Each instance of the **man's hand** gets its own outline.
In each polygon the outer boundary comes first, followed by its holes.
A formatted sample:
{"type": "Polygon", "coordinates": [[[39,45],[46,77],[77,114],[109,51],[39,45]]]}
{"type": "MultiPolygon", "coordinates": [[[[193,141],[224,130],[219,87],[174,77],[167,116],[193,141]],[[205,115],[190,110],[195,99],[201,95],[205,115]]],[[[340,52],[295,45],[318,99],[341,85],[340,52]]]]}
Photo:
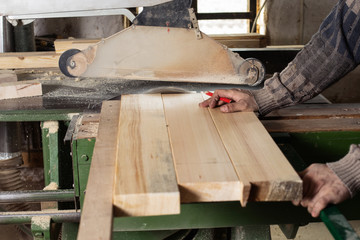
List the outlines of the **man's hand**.
{"type": "Polygon", "coordinates": [[[296,205],[302,204],[301,205],[307,208],[309,213],[314,217],[318,217],[321,210],[325,208],[329,204],[337,204],[347,199],[351,196],[349,191],[342,181],[338,177],[327,165],[323,164],[313,164],[299,174],[303,181],[303,199],[299,202],[292,202],[296,205]]]}
{"type": "Polygon", "coordinates": [[[255,99],[250,92],[246,90],[236,89],[233,89],[229,90],[216,90],[211,98],[208,99],[204,101],[199,104],[200,107],[207,107],[214,108],[221,105],[220,110],[223,112],[227,113],[241,111],[251,112],[252,111],[257,111],[258,109],[257,103],[256,103],[255,99]],[[235,101],[231,103],[227,103],[219,100],[220,98],[221,97],[228,98],[235,101]]]}

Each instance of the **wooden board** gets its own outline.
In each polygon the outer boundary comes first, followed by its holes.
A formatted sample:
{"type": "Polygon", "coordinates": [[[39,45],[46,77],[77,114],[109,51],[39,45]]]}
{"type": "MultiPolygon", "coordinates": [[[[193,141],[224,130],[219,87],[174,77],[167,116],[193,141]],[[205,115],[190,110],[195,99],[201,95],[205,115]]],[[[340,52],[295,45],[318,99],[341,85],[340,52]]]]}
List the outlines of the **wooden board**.
{"type": "Polygon", "coordinates": [[[90,46],[91,45],[98,43],[101,39],[58,39],[54,41],[55,48],[55,52],[58,53],[62,53],[70,49],[76,49],[83,50],[90,46]]]}
{"type": "Polygon", "coordinates": [[[241,182],[251,182],[251,191],[249,200],[264,201],[276,201],[299,200],[302,196],[302,182],[298,175],[267,132],[256,116],[253,112],[242,112],[225,114],[220,112],[219,108],[209,110],[226,149],[232,161],[241,182]]]}
{"type": "Polygon", "coordinates": [[[139,216],[174,214],[180,214],[180,195],[178,189],[171,150],[166,125],[161,95],[157,94],[149,95],[126,95],[122,96],[120,115],[116,169],[114,189],[114,205],[120,210],[122,215],[139,216]]]}
{"type": "Polygon", "coordinates": [[[37,81],[21,81],[19,82],[12,82],[0,83],[0,100],[27,97],[37,96],[42,95],[42,84],[37,81]]]}
{"type": "Polygon", "coordinates": [[[307,119],[334,118],[353,117],[360,118],[360,104],[356,103],[346,103],[344,104],[303,104],[281,109],[275,110],[265,116],[264,119],[268,120],[289,119],[307,119]]]}
{"type": "Polygon", "coordinates": [[[113,214],[113,204],[112,204],[115,162],[117,146],[117,135],[119,122],[120,102],[118,101],[108,101],[103,102],[100,119],[99,129],[94,149],[84,202],[84,206],[82,210],[78,236],[78,240],[97,239],[111,239],[113,214]]]}
{"type": "Polygon", "coordinates": [[[163,95],[163,100],[175,164],[177,180],[181,190],[181,202],[199,202],[226,201],[241,200],[244,205],[246,202],[246,198],[243,194],[245,186],[241,184],[237,177],[231,162],[228,156],[207,109],[199,108],[198,103],[202,101],[202,96],[197,94],[170,94],[168,95],[163,95]]]}
{"type": "Polygon", "coordinates": [[[262,122],[265,128],[270,132],[278,132],[282,133],[297,132],[311,132],[334,131],[360,131],[360,118],[355,118],[351,117],[347,118],[339,117],[323,119],[301,119],[279,120],[263,120],[262,122]]]}
{"type": "Polygon", "coordinates": [[[0,69],[12,69],[25,68],[29,69],[36,68],[51,68],[58,67],[58,62],[60,55],[53,52],[21,52],[17,53],[0,53],[0,69]]]}
{"type": "Polygon", "coordinates": [[[231,35],[225,34],[227,35],[210,35],[211,38],[224,45],[230,48],[261,48],[266,46],[266,39],[265,35],[263,35],[255,33],[249,33],[247,34],[235,34],[231,35]]]}

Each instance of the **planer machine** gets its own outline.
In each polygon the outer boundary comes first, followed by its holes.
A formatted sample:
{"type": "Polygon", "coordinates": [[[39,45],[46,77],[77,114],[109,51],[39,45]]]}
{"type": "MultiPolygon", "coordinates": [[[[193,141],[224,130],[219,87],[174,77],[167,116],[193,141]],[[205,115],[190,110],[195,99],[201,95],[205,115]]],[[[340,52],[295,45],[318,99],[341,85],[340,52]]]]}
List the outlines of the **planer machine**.
{"type": "MultiPolygon", "coordinates": [[[[98,78],[107,80],[112,88],[119,94],[117,86],[123,84],[125,90],[121,94],[133,91],[144,92],[157,86],[166,91],[163,86],[185,86],[188,82],[198,90],[220,87],[259,86],[265,77],[265,68],[259,60],[252,58],[243,58],[202,33],[190,8],[191,1],[160,1],[146,1],[153,4],[162,4],[146,7],[134,20],[132,26],[83,50],[73,49],[64,52],[59,59],[59,67],[62,73],[69,77],[84,78],[81,82],[98,78]],[[125,83],[116,82],[117,78],[129,80],[125,83]],[[139,89],[132,82],[143,82],[139,89]]],[[[79,98],[70,98],[64,106],[64,99],[36,98],[19,100],[22,106],[17,110],[17,101],[2,101],[0,116],[1,121],[40,121],[42,126],[42,137],[44,156],[44,167],[46,186],[51,182],[58,182],[61,189],[36,192],[9,193],[0,195],[0,202],[31,201],[49,202],[48,211],[23,212],[10,212],[0,215],[0,224],[32,224],[31,230],[36,239],[49,239],[54,236],[54,227],[61,231],[63,239],[76,239],[79,227],[80,212],[83,207],[99,119],[99,114],[88,111],[87,105],[98,105],[98,101],[113,98],[113,95],[106,96],[79,104],[79,98]],[[63,202],[74,203],[75,207],[70,209],[63,206],[63,202]],[[64,187],[64,180],[72,179],[71,183],[64,187]],[[39,107],[33,105],[39,100],[39,107]]],[[[181,204],[181,215],[141,217],[114,217],[112,224],[113,239],[220,239],[225,236],[229,239],[270,239],[269,225],[278,224],[288,238],[294,238],[300,225],[319,220],[311,218],[303,208],[294,207],[291,203],[277,202],[262,203],[253,201],[243,208],[236,202],[215,202],[181,204]]],[[[312,112],[295,109],[276,112],[261,120],[264,125],[296,170],[302,170],[304,166],[321,159],[337,160],[348,150],[349,144],[359,139],[357,123],[344,125],[345,131],[332,125],[334,109],[338,108],[337,112],[359,119],[358,106],[328,106],[322,102],[306,108],[312,112]],[[322,115],[328,108],[330,113],[322,115]],[[319,126],[313,124],[319,120],[319,126]]],[[[336,237],[352,233],[346,220],[335,207],[322,212],[321,218],[336,237]]],[[[338,208],[350,219],[359,219],[359,210],[358,199],[354,199],[348,204],[343,204],[338,208]]],[[[66,8],[67,11],[74,11],[80,6],[78,2],[65,0],[42,6],[49,11],[66,8]]],[[[115,5],[120,5],[119,1],[88,1],[87,4],[110,9],[115,5]]],[[[137,7],[139,1],[121,1],[122,7],[137,7]]],[[[18,0],[12,0],[7,5],[14,4],[19,11],[24,7],[18,0]]],[[[350,119],[345,116],[335,115],[345,121],[350,119]]],[[[36,14],[37,10],[31,10],[29,14],[36,14]]],[[[84,95],[88,96],[85,90],[80,89],[84,95]]],[[[78,89],[70,88],[69,93],[78,89]]],[[[37,4],[29,4],[29,8],[37,4]]],[[[26,18],[18,14],[18,18],[26,18]]],[[[93,90],[92,95],[98,94],[93,90]]]]}

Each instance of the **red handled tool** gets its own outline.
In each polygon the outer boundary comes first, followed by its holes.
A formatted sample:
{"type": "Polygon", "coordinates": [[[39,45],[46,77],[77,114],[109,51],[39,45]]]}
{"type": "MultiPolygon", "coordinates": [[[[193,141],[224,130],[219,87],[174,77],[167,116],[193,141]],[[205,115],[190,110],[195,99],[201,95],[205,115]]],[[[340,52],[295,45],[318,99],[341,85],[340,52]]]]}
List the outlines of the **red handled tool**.
{"type": "MultiPolygon", "coordinates": [[[[220,99],[218,100],[226,102],[226,103],[230,103],[233,101],[231,99],[220,97],[220,99]]],[[[211,92],[205,92],[205,94],[209,96],[213,96],[213,93],[211,92]]]]}

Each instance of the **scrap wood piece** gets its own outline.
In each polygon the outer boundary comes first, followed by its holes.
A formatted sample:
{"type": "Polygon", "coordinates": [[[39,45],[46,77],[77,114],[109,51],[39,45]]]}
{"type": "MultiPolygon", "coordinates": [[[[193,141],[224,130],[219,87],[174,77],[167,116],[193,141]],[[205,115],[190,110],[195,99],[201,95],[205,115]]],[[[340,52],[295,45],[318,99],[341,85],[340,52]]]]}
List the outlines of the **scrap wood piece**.
{"type": "Polygon", "coordinates": [[[278,201],[299,200],[302,196],[302,181],[259,120],[253,112],[241,112],[224,114],[217,108],[209,110],[227,151],[232,161],[240,180],[244,180],[251,183],[251,190],[249,200],[264,201],[278,201]]]}
{"type": "Polygon", "coordinates": [[[27,97],[38,96],[42,95],[42,85],[40,82],[36,81],[21,81],[17,82],[10,82],[0,83],[0,100],[27,97]]]}
{"type": "Polygon", "coordinates": [[[111,239],[113,215],[113,204],[112,204],[115,162],[117,145],[117,137],[120,108],[120,101],[105,101],[102,105],[99,127],[93,154],[86,191],[84,206],[82,210],[81,218],[78,235],[78,239],[111,239]]]}
{"type": "Polygon", "coordinates": [[[58,68],[58,62],[60,55],[53,52],[17,52],[15,53],[0,53],[0,69],[7,69],[32,68],[30,69],[37,68],[58,68]]]}
{"type": "Polygon", "coordinates": [[[246,183],[240,183],[230,160],[218,134],[214,124],[207,109],[197,107],[198,103],[202,101],[201,95],[193,94],[162,94],[172,148],[178,182],[180,189],[182,202],[201,202],[224,201],[241,201],[243,205],[246,203],[246,198],[248,187],[246,183]]]}
{"type": "Polygon", "coordinates": [[[180,214],[180,198],[169,140],[166,125],[162,99],[160,94],[140,94],[136,95],[122,95],[119,128],[115,181],[114,188],[114,204],[120,211],[122,215],[138,216],[176,214],[180,214]]]}

